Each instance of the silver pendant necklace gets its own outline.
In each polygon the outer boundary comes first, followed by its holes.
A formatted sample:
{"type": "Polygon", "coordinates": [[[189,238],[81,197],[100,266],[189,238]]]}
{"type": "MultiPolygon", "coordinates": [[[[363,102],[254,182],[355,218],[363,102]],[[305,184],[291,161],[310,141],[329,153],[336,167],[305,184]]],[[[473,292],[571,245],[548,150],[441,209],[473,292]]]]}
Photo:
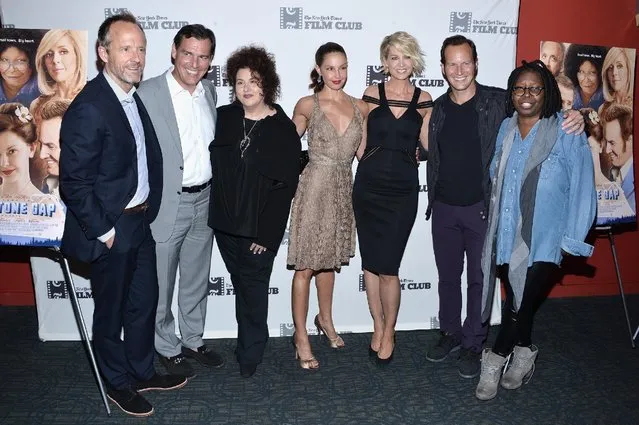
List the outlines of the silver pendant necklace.
{"type": "Polygon", "coordinates": [[[243,118],[242,122],[243,124],[243,132],[244,136],[242,140],[240,142],[240,146],[241,158],[243,158],[245,152],[248,148],[250,146],[251,138],[250,140],[250,135],[253,130],[259,121],[260,120],[255,120],[247,135],[245,121],[246,123],[246,118],[243,118]]]}

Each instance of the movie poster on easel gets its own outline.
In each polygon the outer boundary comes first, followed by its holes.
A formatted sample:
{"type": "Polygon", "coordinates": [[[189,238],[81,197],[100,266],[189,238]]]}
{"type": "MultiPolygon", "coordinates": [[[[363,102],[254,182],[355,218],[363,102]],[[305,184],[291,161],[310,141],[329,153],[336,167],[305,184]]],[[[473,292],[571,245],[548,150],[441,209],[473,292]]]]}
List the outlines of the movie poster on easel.
{"type": "Polygon", "coordinates": [[[59,246],[64,228],[65,207],[60,197],[58,184],[59,180],[60,126],[62,118],[72,100],[86,84],[87,72],[88,35],[86,31],[55,29],[51,30],[2,28],[0,32],[0,245],[49,246],[59,246]]]}
{"type": "Polygon", "coordinates": [[[591,150],[595,171],[594,177],[597,191],[598,204],[596,226],[606,226],[619,223],[631,223],[636,221],[636,203],[634,177],[633,144],[633,110],[634,76],[636,54],[635,49],[618,47],[607,47],[551,41],[541,41],[540,46],[540,58],[555,76],[561,93],[563,109],[574,109],[583,112],[586,126],[586,133],[591,150]]]}

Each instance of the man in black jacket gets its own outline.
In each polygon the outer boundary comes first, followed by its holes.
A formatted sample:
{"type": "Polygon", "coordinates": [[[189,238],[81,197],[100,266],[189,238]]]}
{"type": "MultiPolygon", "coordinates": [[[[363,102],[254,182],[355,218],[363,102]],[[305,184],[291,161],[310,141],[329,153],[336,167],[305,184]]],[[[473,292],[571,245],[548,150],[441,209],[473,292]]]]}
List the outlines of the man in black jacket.
{"type": "Polygon", "coordinates": [[[429,158],[427,166],[428,204],[426,216],[433,215],[432,230],[433,246],[439,277],[439,315],[441,334],[438,343],[427,352],[427,359],[434,362],[444,361],[451,353],[462,349],[459,358],[459,375],[470,379],[478,374],[481,351],[487,332],[487,325],[481,322],[482,273],[480,266],[481,254],[486,228],[487,209],[490,191],[489,168],[499,127],[505,116],[505,90],[478,84],[475,79],[477,74],[477,54],[475,44],[464,36],[456,35],[446,39],[441,49],[441,69],[450,86],[449,90],[435,101],[429,128],[429,158]],[[462,328],[461,319],[461,279],[465,252],[468,259],[467,274],[467,314],[462,328]]]}
{"type": "MultiPolygon", "coordinates": [[[[461,349],[459,356],[459,374],[466,379],[479,375],[481,351],[487,335],[488,323],[482,323],[481,315],[482,282],[481,253],[486,231],[490,190],[490,165],[494,153],[496,138],[501,123],[505,117],[506,98],[504,89],[480,85],[476,80],[478,65],[476,46],[473,41],[461,35],[455,35],[444,40],[441,50],[441,70],[449,85],[449,90],[435,101],[430,121],[427,173],[428,203],[426,218],[433,216],[432,227],[433,246],[439,277],[439,317],[441,334],[439,340],[427,353],[427,359],[438,363],[461,349]],[[462,327],[461,318],[461,279],[465,253],[467,260],[467,313],[462,327]]],[[[574,110],[563,124],[568,132],[583,130],[583,118],[574,110]]]]}

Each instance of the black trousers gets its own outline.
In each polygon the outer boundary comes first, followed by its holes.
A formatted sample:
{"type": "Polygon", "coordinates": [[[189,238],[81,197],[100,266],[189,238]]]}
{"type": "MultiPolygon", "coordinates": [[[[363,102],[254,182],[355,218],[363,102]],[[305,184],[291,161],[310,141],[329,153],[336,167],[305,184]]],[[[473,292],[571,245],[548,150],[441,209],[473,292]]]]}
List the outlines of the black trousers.
{"type": "Polygon", "coordinates": [[[513,291],[508,278],[508,264],[501,266],[498,271],[506,290],[506,300],[502,310],[502,323],[492,351],[504,357],[510,354],[515,345],[527,347],[532,344],[531,337],[534,315],[549,291],[556,281],[551,276],[558,268],[557,264],[546,262],[534,262],[527,270],[525,286],[519,310],[515,312],[513,291]]]}
{"type": "Polygon", "coordinates": [[[475,352],[481,352],[488,332],[488,323],[482,323],[481,312],[482,304],[483,274],[481,268],[481,258],[483,243],[487,228],[487,220],[483,220],[484,201],[468,206],[452,206],[435,200],[432,211],[432,235],[434,255],[439,276],[439,318],[441,331],[452,334],[462,343],[462,347],[470,349],[475,352]],[[466,317],[462,325],[461,317],[462,303],[462,290],[461,277],[464,266],[464,258],[467,258],[466,317]]]}
{"type": "Polygon", "coordinates": [[[104,246],[104,252],[91,265],[91,280],[94,302],[93,327],[93,339],[97,363],[108,385],[112,388],[121,389],[137,382],[149,379],[154,375],[154,333],[158,294],[155,245],[148,222],[144,212],[130,215],[122,215],[116,223],[114,244],[110,250],[104,246]],[[124,341],[120,338],[124,328],[124,341]]]}
{"type": "Polygon", "coordinates": [[[276,253],[268,250],[260,254],[254,254],[249,249],[252,243],[251,239],[230,235],[216,230],[215,235],[222,258],[230,275],[235,293],[236,318],[238,327],[238,333],[236,353],[237,359],[240,364],[257,364],[261,363],[267,340],[269,336],[267,320],[268,314],[268,291],[270,278],[276,253]]]}

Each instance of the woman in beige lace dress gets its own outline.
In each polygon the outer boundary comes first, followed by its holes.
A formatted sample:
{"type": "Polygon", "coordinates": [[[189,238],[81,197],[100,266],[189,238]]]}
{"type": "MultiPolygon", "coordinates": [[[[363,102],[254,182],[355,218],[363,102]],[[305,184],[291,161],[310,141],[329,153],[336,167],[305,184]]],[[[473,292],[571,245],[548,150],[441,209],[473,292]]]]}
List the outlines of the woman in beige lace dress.
{"type": "Polygon", "coordinates": [[[290,238],[287,264],[295,269],[292,287],[292,308],[295,331],[293,342],[301,368],[313,370],[319,368],[319,363],[313,356],[306,329],[309,299],[310,281],[315,276],[318,296],[319,313],[313,321],[319,332],[326,336],[330,347],[337,349],[344,347],[344,343],[335,330],[332,317],[332,303],[335,273],[343,265],[347,264],[355,252],[355,228],[351,198],[352,186],[352,161],[361,142],[367,108],[363,102],[344,93],[343,88],[347,79],[347,59],[344,49],[338,44],[330,42],[320,46],[315,55],[316,65],[311,75],[313,95],[299,99],[292,118],[301,137],[308,129],[309,163],[302,173],[292,207],[290,227],[290,238]]]}

